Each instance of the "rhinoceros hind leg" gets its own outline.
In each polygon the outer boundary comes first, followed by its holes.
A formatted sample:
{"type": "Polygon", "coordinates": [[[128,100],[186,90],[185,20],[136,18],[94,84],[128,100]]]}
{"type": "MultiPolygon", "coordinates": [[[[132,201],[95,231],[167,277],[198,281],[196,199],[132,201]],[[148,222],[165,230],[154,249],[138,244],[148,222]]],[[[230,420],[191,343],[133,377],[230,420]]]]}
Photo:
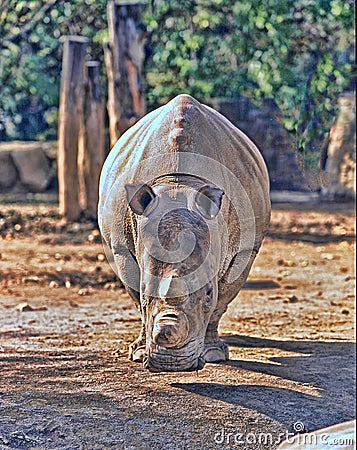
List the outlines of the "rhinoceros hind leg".
{"type": "Polygon", "coordinates": [[[144,357],[145,351],[145,328],[143,325],[139,336],[129,347],[129,354],[128,356],[131,361],[136,362],[142,362],[144,357]]]}
{"type": "Polygon", "coordinates": [[[228,360],[229,358],[229,353],[228,346],[220,339],[216,330],[208,329],[206,333],[204,351],[203,355],[205,362],[216,363],[228,360]]]}

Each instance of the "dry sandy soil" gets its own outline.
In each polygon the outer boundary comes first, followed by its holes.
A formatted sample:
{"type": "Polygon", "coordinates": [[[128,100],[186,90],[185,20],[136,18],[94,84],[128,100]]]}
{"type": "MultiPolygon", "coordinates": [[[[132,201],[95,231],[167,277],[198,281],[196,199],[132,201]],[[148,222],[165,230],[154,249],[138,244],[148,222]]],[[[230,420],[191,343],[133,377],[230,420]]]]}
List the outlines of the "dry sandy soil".
{"type": "Polygon", "coordinates": [[[138,332],[140,323],[138,314],[105,260],[98,230],[90,221],[67,225],[62,222],[54,205],[25,206],[2,205],[0,211],[0,449],[234,449],[275,449],[286,434],[312,430],[355,418],[354,374],[355,278],[354,260],[355,250],[354,211],[345,205],[293,209],[276,205],[272,217],[272,225],[245,287],[224,316],[220,331],[230,349],[230,362],[218,365],[208,364],[198,373],[174,373],[152,374],[127,359],[127,348],[138,332]]]}

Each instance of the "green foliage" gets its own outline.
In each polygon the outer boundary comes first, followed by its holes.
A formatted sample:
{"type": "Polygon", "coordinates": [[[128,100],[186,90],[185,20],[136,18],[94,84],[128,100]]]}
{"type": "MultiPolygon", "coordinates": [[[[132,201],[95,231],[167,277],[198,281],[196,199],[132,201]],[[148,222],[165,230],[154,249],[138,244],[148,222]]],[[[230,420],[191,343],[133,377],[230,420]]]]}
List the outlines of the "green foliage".
{"type": "MultiPolygon", "coordinates": [[[[143,18],[148,31],[146,68],[146,88],[149,110],[163,103],[179,93],[186,92],[202,100],[223,97],[247,96],[257,103],[268,97],[273,98],[280,108],[286,128],[295,134],[298,146],[306,161],[316,161],[312,153],[318,149],[335,117],[335,107],[338,95],[349,85],[354,61],[354,4],[352,0],[231,0],[155,0],[153,8],[148,5],[143,18]]],[[[0,139],[43,139],[55,137],[56,133],[61,61],[61,45],[59,39],[62,35],[78,34],[90,38],[88,53],[92,59],[103,60],[102,44],[107,32],[106,13],[106,0],[35,0],[31,1],[2,0],[0,6],[0,139]]]]}
{"type": "Polygon", "coordinates": [[[145,18],[149,31],[152,53],[146,68],[149,103],[154,106],[164,103],[175,94],[185,91],[203,100],[212,97],[232,97],[244,95],[259,103],[266,97],[273,98],[281,110],[285,127],[295,134],[298,146],[306,160],[317,160],[304,153],[317,150],[334,119],[337,96],[350,84],[354,52],[354,5],[352,1],[340,0],[269,0],[265,2],[258,0],[203,0],[176,2],[157,0],[155,12],[147,11],[145,18]]]}
{"type": "Polygon", "coordinates": [[[100,43],[101,33],[106,27],[106,0],[76,0],[71,2],[62,0],[36,0],[32,1],[2,0],[0,9],[0,140],[17,139],[47,139],[56,137],[61,67],[61,49],[60,36],[68,34],[78,34],[88,37],[92,42],[88,52],[94,58],[102,58],[102,51],[100,43]]]}

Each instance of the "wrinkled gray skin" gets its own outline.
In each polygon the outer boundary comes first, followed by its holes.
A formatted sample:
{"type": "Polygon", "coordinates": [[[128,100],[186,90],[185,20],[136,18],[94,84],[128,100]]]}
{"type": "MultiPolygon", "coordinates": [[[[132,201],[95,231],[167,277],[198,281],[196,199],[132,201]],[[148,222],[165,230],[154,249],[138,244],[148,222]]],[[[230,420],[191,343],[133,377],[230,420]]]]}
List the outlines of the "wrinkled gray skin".
{"type": "Polygon", "coordinates": [[[141,312],[142,328],[139,337],[130,347],[129,356],[134,361],[142,361],[145,367],[154,372],[200,370],[206,362],[216,362],[228,359],[228,350],[218,336],[217,330],[219,322],[229,303],[235,298],[245,281],[269,224],[270,208],[268,175],[262,157],[252,142],[219,113],[186,95],[180,95],[167,104],[144,117],[121,137],[104,164],[100,182],[99,223],[103,238],[113,254],[117,273],[141,312]]]}

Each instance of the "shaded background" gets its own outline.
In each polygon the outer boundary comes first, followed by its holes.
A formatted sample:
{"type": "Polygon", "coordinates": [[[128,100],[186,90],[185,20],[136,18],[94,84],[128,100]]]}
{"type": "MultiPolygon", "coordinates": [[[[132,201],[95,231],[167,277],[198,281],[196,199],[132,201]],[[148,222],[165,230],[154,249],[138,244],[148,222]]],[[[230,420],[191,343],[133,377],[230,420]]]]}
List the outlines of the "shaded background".
{"type": "MultiPolygon", "coordinates": [[[[203,101],[215,99],[234,99],[242,95],[254,101],[258,107],[268,100],[275,106],[284,127],[291,135],[306,165],[312,169],[319,164],[321,147],[335,119],[338,95],[345,90],[353,90],[354,38],[354,1],[335,0],[239,1],[231,0],[163,1],[157,0],[144,6],[143,27],[147,34],[144,86],[149,111],[181,92],[186,92],[203,101]]],[[[0,140],[48,140],[57,138],[57,127],[62,46],[59,39],[62,35],[75,34],[89,37],[88,58],[103,61],[103,45],[108,40],[106,0],[66,1],[62,0],[28,1],[2,0],[0,7],[0,140]]],[[[106,79],[102,63],[104,85],[106,79]]]]}

